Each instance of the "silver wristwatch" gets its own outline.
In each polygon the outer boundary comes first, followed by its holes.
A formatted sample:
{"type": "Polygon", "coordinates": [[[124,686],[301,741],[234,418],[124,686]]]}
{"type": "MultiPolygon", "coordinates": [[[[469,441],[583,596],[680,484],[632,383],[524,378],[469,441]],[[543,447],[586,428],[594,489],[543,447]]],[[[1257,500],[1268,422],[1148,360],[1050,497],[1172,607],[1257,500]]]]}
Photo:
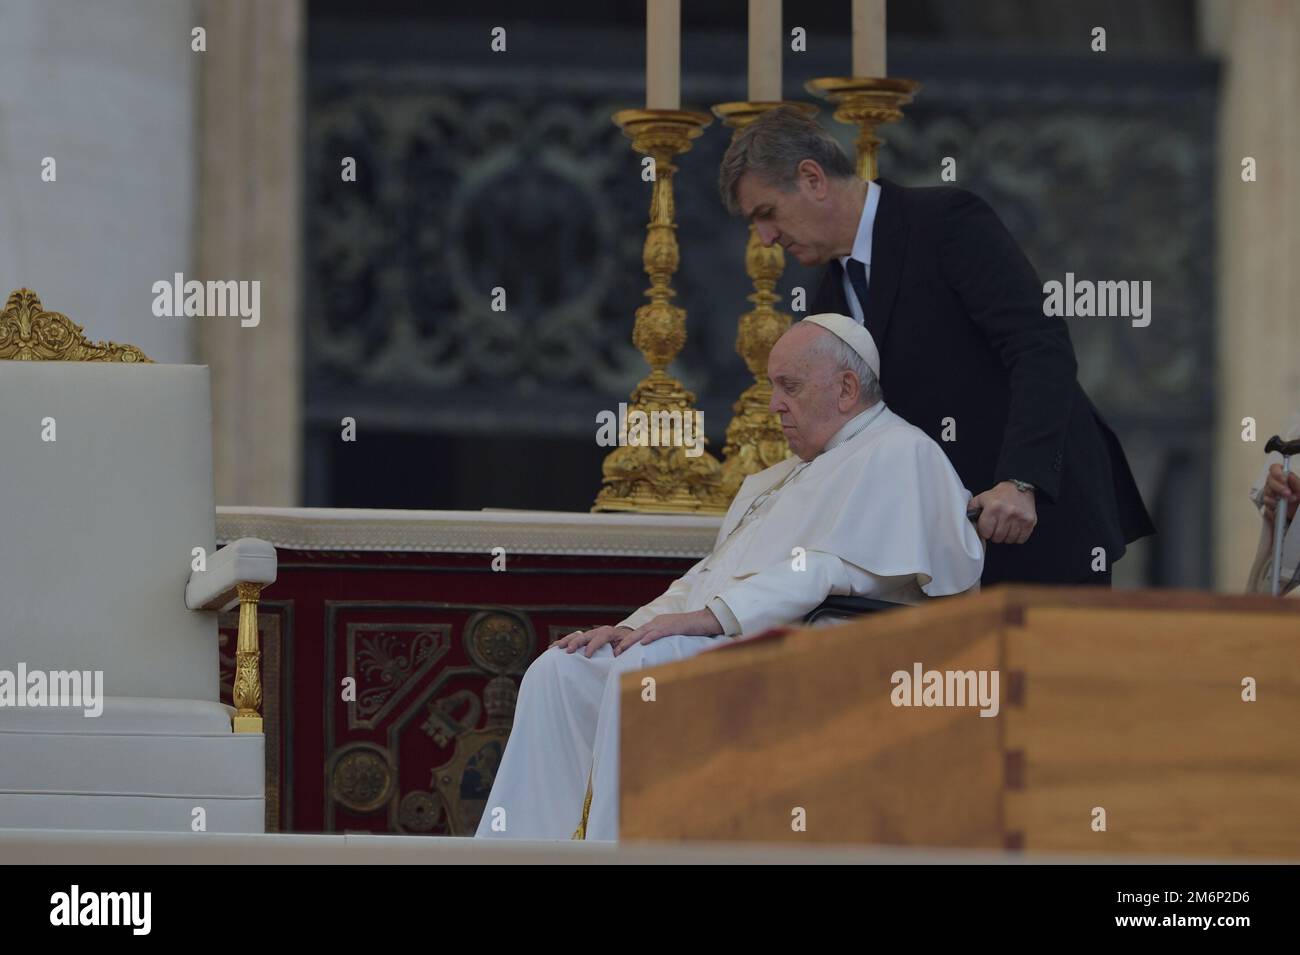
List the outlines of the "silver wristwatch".
{"type": "Polygon", "coordinates": [[[1031,492],[1035,491],[1035,486],[1029,483],[1015,479],[1008,479],[1020,492],[1031,492]]]}

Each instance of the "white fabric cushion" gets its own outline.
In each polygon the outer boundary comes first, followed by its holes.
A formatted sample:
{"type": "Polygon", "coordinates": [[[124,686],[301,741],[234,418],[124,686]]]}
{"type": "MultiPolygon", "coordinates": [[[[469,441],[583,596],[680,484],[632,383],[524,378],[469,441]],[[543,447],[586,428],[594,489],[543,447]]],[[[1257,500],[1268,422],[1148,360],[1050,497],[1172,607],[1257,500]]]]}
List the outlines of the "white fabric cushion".
{"type": "Polygon", "coordinates": [[[256,798],[264,796],[264,737],[260,734],[227,734],[223,736],[137,734],[25,733],[0,732],[0,792],[126,795],[131,796],[180,796],[197,800],[209,797],[235,797],[256,798]]]}
{"type": "Polygon", "coordinates": [[[6,503],[0,510],[0,574],[6,596],[0,627],[0,669],[16,670],[20,660],[33,670],[103,670],[105,692],[120,697],[164,697],[217,701],[218,664],[214,614],[186,610],[184,598],[194,546],[213,554],[215,540],[208,368],[202,366],[105,363],[0,361],[0,470],[6,503]],[[54,419],[56,441],[41,440],[45,419],[54,419]]]}
{"type": "Polygon", "coordinates": [[[139,797],[0,793],[0,829],[113,830],[190,833],[193,807],[201,804],[205,810],[206,833],[263,833],[265,828],[265,804],[262,798],[208,798],[199,803],[189,798],[139,797]]]}
{"type": "Polygon", "coordinates": [[[218,702],[191,700],[105,697],[102,703],[102,713],[96,717],[87,717],[82,707],[0,707],[0,733],[118,734],[138,735],[231,736],[234,708],[218,702]]]}

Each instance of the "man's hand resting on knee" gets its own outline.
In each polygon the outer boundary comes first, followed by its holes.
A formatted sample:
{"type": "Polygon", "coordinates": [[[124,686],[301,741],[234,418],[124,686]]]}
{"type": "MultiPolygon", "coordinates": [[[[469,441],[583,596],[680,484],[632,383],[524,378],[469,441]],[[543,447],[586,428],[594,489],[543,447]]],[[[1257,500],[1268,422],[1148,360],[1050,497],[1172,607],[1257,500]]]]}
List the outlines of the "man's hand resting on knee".
{"type": "Polygon", "coordinates": [[[707,636],[722,635],[724,630],[711,610],[706,608],[696,612],[659,615],[635,630],[626,627],[604,626],[585,631],[577,631],[557,640],[551,645],[561,647],[571,654],[582,647],[585,656],[590,657],[603,645],[616,641],[613,654],[618,655],[638,642],[647,644],[666,636],[678,635],[693,636],[707,636]]]}
{"type": "Polygon", "coordinates": [[[626,628],[615,628],[625,632],[617,636],[614,652],[616,656],[637,643],[648,644],[663,637],[676,635],[691,636],[714,636],[724,634],[724,629],[711,610],[705,608],[695,612],[658,615],[637,629],[628,632],[626,628]]]}
{"type": "Polygon", "coordinates": [[[585,654],[588,658],[602,646],[616,638],[633,632],[631,628],[612,626],[602,626],[586,631],[576,631],[554,641],[553,646],[563,647],[568,653],[572,653],[581,648],[585,647],[585,654]]]}

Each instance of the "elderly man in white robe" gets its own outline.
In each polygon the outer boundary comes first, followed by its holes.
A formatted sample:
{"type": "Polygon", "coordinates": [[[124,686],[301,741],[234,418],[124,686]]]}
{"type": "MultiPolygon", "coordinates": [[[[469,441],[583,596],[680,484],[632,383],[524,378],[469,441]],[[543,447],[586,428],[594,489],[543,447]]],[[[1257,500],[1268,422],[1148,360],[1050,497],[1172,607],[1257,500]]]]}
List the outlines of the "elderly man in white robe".
{"type": "Polygon", "coordinates": [[[812,315],[795,325],[772,347],[767,370],[774,389],[770,409],[779,416],[793,456],[746,479],[727,513],[712,552],[655,599],[619,623],[570,634],[556,641],[532,663],[522,681],[512,730],[477,832],[478,837],[566,840],[576,833],[590,793],[587,840],[618,839],[619,677],[625,672],[687,658],[732,639],[798,621],[830,595],[863,596],[910,604],[977,588],[983,565],[983,545],[965,513],[970,497],[942,450],[929,437],[886,408],[878,387],[879,355],[869,331],[844,315],[812,315]]]}

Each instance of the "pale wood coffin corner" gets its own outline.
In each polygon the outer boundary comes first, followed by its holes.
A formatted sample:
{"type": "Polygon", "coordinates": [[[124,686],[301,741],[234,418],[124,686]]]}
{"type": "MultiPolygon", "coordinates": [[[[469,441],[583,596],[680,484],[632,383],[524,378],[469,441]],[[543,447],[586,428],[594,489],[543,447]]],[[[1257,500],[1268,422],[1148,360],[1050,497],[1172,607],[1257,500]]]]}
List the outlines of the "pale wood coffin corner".
{"type": "Polygon", "coordinates": [[[865,617],[834,628],[791,630],[781,637],[742,642],[667,666],[623,675],[621,690],[621,839],[844,843],[1046,851],[1300,858],[1300,601],[1176,591],[1121,592],[1016,586],[865,617]],[[891,675],[919,664],[926,670],[998,671],[998,715],[982,718],[976,706],[895,706],[891,675]],[[642,680],[654,677],[654,701],[645,701],[642,680]],[[1256,701],[1244,701],[1246,678],[1254,680],[1256,701]]]}

